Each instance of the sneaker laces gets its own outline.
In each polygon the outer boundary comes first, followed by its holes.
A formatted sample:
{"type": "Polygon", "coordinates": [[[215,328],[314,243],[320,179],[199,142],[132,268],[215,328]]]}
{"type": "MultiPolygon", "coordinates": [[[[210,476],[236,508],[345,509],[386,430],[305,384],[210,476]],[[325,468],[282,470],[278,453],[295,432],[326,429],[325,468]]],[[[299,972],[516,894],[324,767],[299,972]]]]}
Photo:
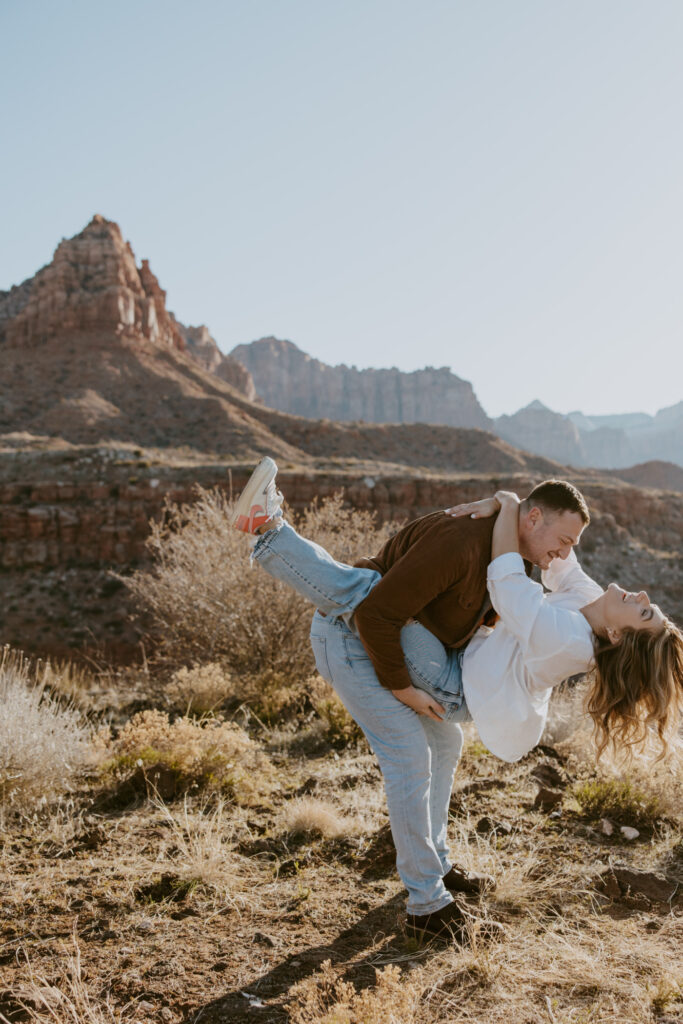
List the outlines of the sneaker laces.
{"type": "Polygon", "coordinates": [[[284,498],[282,494],[277,488],[273,479],[268,482],[266,493],[266,513],[271,519],[281,515],[281,509],[284,498]]]}

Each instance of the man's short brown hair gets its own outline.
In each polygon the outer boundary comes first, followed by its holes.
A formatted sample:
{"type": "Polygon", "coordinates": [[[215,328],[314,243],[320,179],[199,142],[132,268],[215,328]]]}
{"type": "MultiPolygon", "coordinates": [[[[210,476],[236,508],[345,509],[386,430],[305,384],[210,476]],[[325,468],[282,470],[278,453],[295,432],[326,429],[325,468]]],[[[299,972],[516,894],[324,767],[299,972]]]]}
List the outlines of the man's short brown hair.
{"type": "Polygon", "coordinates": [[[539,507],[543,513],[549,512],[560,513],[568,511],[579,514],[585,526],[590,523],[590,515],[586,501],[580,491],[569,482],[563,480],[549,479],[538,485],[531,491],[526,500],[530,506],[539,507]]]}

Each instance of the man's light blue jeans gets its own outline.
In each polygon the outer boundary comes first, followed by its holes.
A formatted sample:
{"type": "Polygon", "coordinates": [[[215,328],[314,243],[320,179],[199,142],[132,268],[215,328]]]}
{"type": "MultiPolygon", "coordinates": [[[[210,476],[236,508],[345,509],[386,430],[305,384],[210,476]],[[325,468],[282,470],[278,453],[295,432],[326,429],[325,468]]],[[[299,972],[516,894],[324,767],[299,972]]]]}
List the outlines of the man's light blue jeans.
{"type": "Polygon", "coordinates": [[[447,838],[448,809],[455,771],[462,750],[463,734],[458,722],[471,720],[463,697],[460,658],[456,652],[447,650],[430,632],[416,622],[402,627],[401,642],[408,669],[415,685],[433,695],[446,710],[446,720],[440,721],[416,714],[379,683],[367,653],[353,627],[353,612],[381,577],[379,573],[338,563],[322,547],[299,536],[286,522],[260,536],[251,557],[271,576],[288,584],[317,606],[311,629],[311,641],[318,671],[333,687],[366,736],[383,772],[391,828],[397,852],[397,869],[409,895],[407,913],[422,915],[432,913],[453,900],[442,879],[451,866],[447,838]]]}

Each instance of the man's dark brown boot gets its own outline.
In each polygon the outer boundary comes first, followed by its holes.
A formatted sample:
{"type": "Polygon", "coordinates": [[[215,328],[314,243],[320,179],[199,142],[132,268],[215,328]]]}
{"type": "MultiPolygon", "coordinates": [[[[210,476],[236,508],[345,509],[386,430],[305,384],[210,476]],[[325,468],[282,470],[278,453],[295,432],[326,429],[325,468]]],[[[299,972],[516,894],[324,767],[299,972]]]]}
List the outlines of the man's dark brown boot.
{"type": "Polygon", "coordinates": [[[419,942],[431,940],[437,938],[447,941],[462,942],[466,935],[465,918],[462,911],[457,902],[453,901],[442,908],[430,914],[422,915],[416,915],[408,914],[406,924],[406,936],[419,942]]]}
{"type": "Polygon", "coordinates": [[[469,872],[460,868],[452,867],[443,878],[444,885],[450,892],[458,892],[469,895],[479,895],[495,889],[495,881],[491,876],[469,872]]]}

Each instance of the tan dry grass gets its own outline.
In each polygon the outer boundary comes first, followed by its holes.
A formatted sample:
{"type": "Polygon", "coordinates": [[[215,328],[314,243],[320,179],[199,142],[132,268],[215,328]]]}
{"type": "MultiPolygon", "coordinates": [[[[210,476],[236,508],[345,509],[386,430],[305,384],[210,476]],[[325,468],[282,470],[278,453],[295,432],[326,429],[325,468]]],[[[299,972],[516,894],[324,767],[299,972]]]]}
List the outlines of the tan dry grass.
{"type": "Polygon", "coordinates": [[[288,1006],[292,1024],[411,1024],[415,1021],[420,995],[420,990],[402,978],[399,968],[392,964],[376,970],[376,983],[374,987],[357,992],[352,983],[337,979],[328,959],[322,965],[317,975],[299,983],[293,990],[293,999],[288,1006]]]}
{"type": "Polygon", "coordinates": [[[251,901],[247,894],[255,875],[253,865],[248,858],[240,856],[234,850],[234,823],[229,822],[228,807],[220,797],[211,804],[205,803],[194,809],[186,796],[179,809],[171,809],[161,801],[152,801],[169,829],[169,838],[160,851],[155,867],[173,871],[178,878],[188,883],[199,883],[213,895],[223,906],[243,907],[251,901]]]}
{"type": "Polygon", "coordinates": [[[283,829],[294,834],[301,833],[319,835],[329,838],[354,835],[362,831],[362,823],[358,817],[340,813],[339,809],[330,801],[308,797],[291,800],[284,808],[280,819],[283,829]]]}
{"type": "Polygon", "coordinates": [[[231,675],[221,664],[214,662],[201,665],[184,666],[174,672],[165,692],[171,707],[187,715],[201,715],[213,712],[228,698],[235,696],[235,689],[231,675]]]}
{"type": "MultiPolygon", "coordinates": [[[[140,1020],[142,1015],[133,1002],[121,1007],[116,1006],[107,991],[93,995],[87,984],[81,958],[81,951],[75,934],[73,940],[74,950],[67,957],[56,980],[51,980],[33,969],[30,959],[26,956],[25,981],[15,986],[12,992],[14,999],[22,1005],[26,1019],[33,1024],[128,1024],[140,1020]]],[[[6,1017],[0,1012],[1,1024],[10,1024],[6,1017]]]]}
{"type": "Polygon", "coordinates": [[[678,952],[681,939],[681,922],[666,918],[658,935],[645,935],[635,922],[566,915],[552,922],[528,918],[516,926],[506,942],[475,949],[443,950],[421,973],[424,980],[432,979],[416,1021],[447,1022],[454,1024],[507,1024],[542,1019],[561,1024],[592,1022],[603,1024],[642,1024],[653,1019],[654,1003],[666,992],[675,1000],[681,975],[678,952]]]}

